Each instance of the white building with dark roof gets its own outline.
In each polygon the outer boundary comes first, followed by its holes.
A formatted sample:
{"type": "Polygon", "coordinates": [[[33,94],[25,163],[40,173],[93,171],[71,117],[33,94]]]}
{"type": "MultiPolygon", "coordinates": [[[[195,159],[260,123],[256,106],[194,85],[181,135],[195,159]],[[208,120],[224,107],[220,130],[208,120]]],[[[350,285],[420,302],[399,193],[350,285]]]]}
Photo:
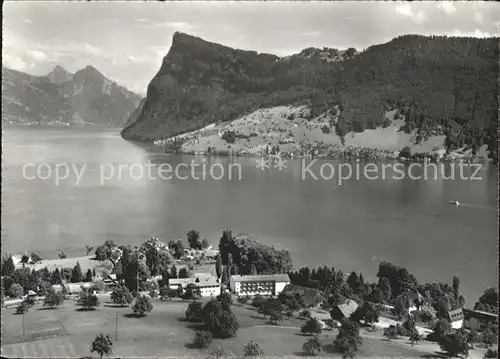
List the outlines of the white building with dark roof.
{"type": "Polygon", "coordinates": [[[176,289],[180,288],[185,289],[189,284],[193,284],[200,288],[201,296],[204,297],[215,297],[220,295],[221,290],[221,286],[215,277],[211,276],[198,276],[200,277],[178,278],[173,278],[169,279],[169,287],[172,289],[176,289]]]}
{"type": "Polygon", "coordinates": [[[232,292],[238,295],[278,295],[285,287],[290,281],[288,274],[272,274],[270,275],[232,275],[229,280],[230,284],[230,288],[232,292]]]}

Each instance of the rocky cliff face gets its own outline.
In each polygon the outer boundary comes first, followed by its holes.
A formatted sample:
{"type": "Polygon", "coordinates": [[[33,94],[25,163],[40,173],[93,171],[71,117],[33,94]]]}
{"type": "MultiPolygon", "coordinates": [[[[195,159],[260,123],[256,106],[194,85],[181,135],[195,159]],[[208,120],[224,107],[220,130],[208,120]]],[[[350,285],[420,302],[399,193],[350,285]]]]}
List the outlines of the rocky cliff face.
{"type": "Polygon", "coordinates": [[[384,113],[396,109],[406,125],[401,129],[408,133],[417,129],[423,137],[437,127],[443,128],[448,140],[456,145],[475,141],[479,143],[487,138],[497,118],[498,39],[491,39],[403,36],[384,44],[373,46],[360,53],[352,48],[343,52],[333,49],[306,49],[298,54],[282,58],[272,55],[234,49],[177,32],[173,38],[172,47],[164,59],[160,69],[149,85],[145,102],[136,121],[131,121],[121,134],[125,139],[146,140],[162,139],[201,128],[209,124],[233,120],[259,108],[283,105],[308,105],[312,118],[336,106],[341,110],[336,126],[341,136],[350,131],[359,132],[384,126],[384,113]]]}
{"type": "Polygon", "coordinates": [[[20,124],[88,124],[121,128],[139,104],[140,97],[108,79],[96,69],[90,66],[71,74],[58,65],[54,70],[46,76],[35,76],[2,67],[2,122],[20,124]]]}

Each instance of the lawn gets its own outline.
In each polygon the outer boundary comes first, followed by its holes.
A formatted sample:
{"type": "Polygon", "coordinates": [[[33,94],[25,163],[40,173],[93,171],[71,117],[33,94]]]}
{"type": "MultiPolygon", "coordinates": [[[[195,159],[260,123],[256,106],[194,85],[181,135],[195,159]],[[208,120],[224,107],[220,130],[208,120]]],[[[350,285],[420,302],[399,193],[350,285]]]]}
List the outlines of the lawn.
{"type": "MultiPolygon", "coordinates": [[[[110,334],[114,343],[113,352],[116,357],[205,357],[216,346],[221,345],[227,354],[242,355],[245,345],[252,340],[257,341],[263,349],[266,356],[294,356],[303,355],[302,346],[308,337],[299,334],[301,322],[298,318],[285,319],[277,326],[269,324],[253,308],[236,304],[232,306],[240,327],[236,337],[223,340],[215,339],[208,350],[193,349],[189,345],[194,337],[196,327],[185,321],[185,312],[189,303],[180,300],[164,301],[153,299],[154,310],[147,316],[140,318],[131,317],[131,307],[116,307],[103,298],[101,307],[94,311],[79,311],[74,301],[67,300],[62,307],[55,309],[45,309],[40,306],[35,306],[24,316],[25,336],[22,335],[23,316],[14,314],[14,310],[2,310],[2,355],[8,357],[88,357],[91,342],[98,333],[110,334]],[[118,327],[118,341],[116,341],[116,327],[118,327]]],[[[378,331],[374,333],[363,333],[363,345],[358,353],[358,357],[430,357],[438,348],[436,344],[422,343],[413,348],[403,340],[387,342],[378,331]]],[[[324,355],[340,357],[332,352],[332,344],[337,332],[329,331],[320,335],[324,348],[324,355]]]]}

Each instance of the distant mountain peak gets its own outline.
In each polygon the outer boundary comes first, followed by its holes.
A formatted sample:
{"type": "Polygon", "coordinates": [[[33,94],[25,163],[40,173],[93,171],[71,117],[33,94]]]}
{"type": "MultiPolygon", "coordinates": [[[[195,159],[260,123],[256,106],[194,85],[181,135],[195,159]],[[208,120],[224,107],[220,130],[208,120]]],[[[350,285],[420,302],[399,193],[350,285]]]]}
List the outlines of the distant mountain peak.
{"type": "Polygon", "coordinates": [[[52,82],[57,84],[61,84],[64,82],[68,81],[72,78],[72,74],[66,70],[66,69],[59,65],[57,65],[46,77],[52,82]]]}

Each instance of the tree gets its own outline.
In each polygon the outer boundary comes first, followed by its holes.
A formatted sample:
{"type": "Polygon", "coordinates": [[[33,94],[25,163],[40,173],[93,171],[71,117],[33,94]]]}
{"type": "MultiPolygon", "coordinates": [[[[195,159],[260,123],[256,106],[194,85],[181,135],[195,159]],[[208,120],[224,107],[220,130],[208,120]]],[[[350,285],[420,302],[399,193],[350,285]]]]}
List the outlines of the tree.
{"type": "Polygon", "coordinates": [[[222,258],[220,254],[218,254],[216,260],[215,267],[216,265],[216,272],[217,278],[220,278],[222,273],[222,258]]]}
{"type": "Polygon", "coordinates": [[[474,344],[480,340],[480,337],[479,333],[475,330],[471,330],[468,334],[468,342],[469,344],[472,349],[474,348],[474,344]]]}
{"type": "Polygon", "coordinates": [[[15,269],[15,264],[14,264],[12,256],[9,257],[3,261],[2,268],[1,272],[2,276],[10,276],[14,273],[15,269]]]}
{"type": "Polygon", "coordinates": [[[385,328],[383,332],[383,336],[387,338],[389,340],[396,339],[398,336],[397,330],[395,326],[393,325],[388,326],[390,327],[385,328]]]}
{"type": "Polygon", "coordinates": [[[210,353],[210,355],[216,358],[226,357],[226,354],[222,346],[220,345],[218,345],[214,347],[210,353]]]}
{"type": "Polygon", "coordinates": [[[379,282],[378,282],[377,286],[380,291],[380,298],[382,303],[390,303],[392,298],[392,291],[391,286],[389,280],[385,277],[381,277],[383,278],[379,278],[379,282]]]}
{"type": "Polygon", "coordinates": [[[200,330],[196,332],[193,344],[198,348],[203,349],[205,349],[209,347],[212,341],[212,335],[209,331],[200,330]]]}
{"type": "Polygon", "coordinates": [[[318,355],[321,351],[321,343],[318,335],[317,335],[312,338],[307,339],[305,343],[303,344],[302,348],[304,352],[310,356],[314,356],[318,355]]]}
{"type": "Polygon", "coordinates": [[[235,316],[228,305],[215,300],[211,300],[203,307],[203,318],[206,329],[211,332],[214,337],[221,338],[228,338],[234,336],[239,327],[237,320],[235,316]]]}
{"type": "Polygon", "coordinates": [[[444,319],[439,319],[439,320],[435,322],[433,328],[433,332],[428,335],[427,339],[431,341],[439,342],[440,339],[446,335],[451,331],[451,326],[448,320],[444,319]]]}
{"type": "Polygon", "coordinates": [[[190,274],[187,268],[185,267],[184,267],[179,270],[179,278],[189,278],[190,274]]]}
{"type": "Polygon", "coordinates": [[[90,254],[94,249],[95,248],[91,245],[85,244],[86,252],[86,256],[89,256],[90,254]]]}
{"type": "Polygon", "coordinates": [[[117,285],[111,294],[111,299],[113,303],[118,304],[123,307],[124,306],[131,304],[133,300],[133,297],[131,293],[128,288],[124,285],[117,285]]]}
{"type": "Polygon", "coordinates": [[[378,305],[369,302],[365,302],[354,311],[351,315],[349,319],[354,322],[359,323],[363,321],[365,325],[372,324],[378,322],[380,311],[378,305]]]}
{"type": "Polygon", "coordinates": [[[13,283],[7,291],[7,295],[12,298],[18,298],[24,295],[24,291],[23,287],[19,284],[17,283],[13,283]]]}
{"type": "Polygon", "coordinates": [[[184,254],[184,245],[182,241],[183,240],[171,240],[168,244],[169,250],[171,251],[172,255],[175,259],[181,259],[184,254]]]}
{"type": "Polygon", "coordinates": [[[394,313],[399,321],[401,321],[403,318],[408,312],[406,305],[403,298],[399,297],[396,300],[396,302],[394,308],[394,313]]]}
{"type": "Polygon", "coordinates": [[[101,245],[97,247],[95,251],[95,259],[101,261],[103,261],[109,259],[111,256],[111,250],[108,246],[104,245],[101,245]]]}
{"type": "Polygon", "coordinates": [[[208,249],[210,246],[209,241],[208,243],[207,239],[203,239],[203,241],[201,243],[201,249],[208,249]]]}
{"type": "Polygon", "coordinates": [[[188,300],[195,300],[201,298],[201,292],[200,287],[199,287],[192,283],[191,283],[187,285],[184,293],[182,296],[183,299],[188,300]]]}
{"type": "Polygon", "coordinates": [[[273,311],[270,316],[270,320],[272,324],[276,325],[280,322],[283,321],[283,317],[282,313],[277,311],[273,311]]]}
{"type": "Polygon", "coordinates": [[[474,310],[480,310],[488,312],[495,314],[498,314],[498,302],[499,298],[498,293],[498,289],[491,287],[484,292],[474,306],[474,310]]]}
{"type": "Polygon", "coordinates": [[[354,323],[346,319],[342,320],[342,325],[336,338],[334,342],[334,346],[337,352],[342,353],[344,358],[348,358],[353,357],[359,348],[362,343],[362,340],[359,334],[359,330],[358,326],[354,323]]]}
{"type": "Polygon", "coordinates": [[[42,261],[43,259],[42,257],[35,252],[31,253],[30,257],[32,262],[34,263],[38,263],[42,261]]]}
{"type": "Polygon", "coordinates": [[[489,347],[494,343],[497,338],[494,332],[489,328],[488,328],[482,333],[481,338],[481,340],[484,345],[488,348],[489,347]]]}
{"type": "Polygon", "coordinates": [[[145,295],[138,295],[136,299],[134,304],[132,308],[134,313],[140,315],[138,316],[143,316],[152,311],[153,307],[150,297],[145,295]]]}
{"type": "Polygon", "coordinates": [[[174,265],[172,265],[170,272],[170,278],[178,278],[178,273],[177,268],[174,263],[174,265]]]}
{"type": "Polygon", "coordinates": [[[225,304],[230,305],[232,304],[232,298],[231,294],[227,292],[223,292],[216,298],[217,300],[223,303],[227,303],[225,304]]]}
{"type": "Polygon", "coordinates": [[[467,341],[467,337],[460,332],[456,331],[456,332],[449,333],[445,335],[439,339],[438,343],[441,349],[447,353],[450,357],[458,356],[458,354],[462,354],[466,355],[468,354],[469,346],[467,341]]]}
{"type": "Polygon", "coordinates": [[[21,262],[23,265],[23,266],[29,262],[30,258],[27,254],[23,254],[25,255],[22,255],[20,263],[21,262]]]}
{"type": "Polygon", "coordinates": [[[411,158],[411,151],[410,147],[406,146],[399,152],[399,157],[404,158],[411,158]]]}
{"type": "Polygon", "coordinates": [[[251,341],[245,345],[244,350],[244,356],[247,357],[255,357],[262,356],[264,355],[264,351],[263,351],[258,343],[253,341],[251,341]]]}
{"type": "Polygon", "coordinates": [[[79,263],[80,262],[77,262],[72,271],[71,278],[71,282],[73,283],[77,283],[81,282],[83,278],[82,269],[79,263]]]}
{"type": "Polygon", "coordinates": [[[104,355],[108,356],[112,354],[112,350],[113,344],[111,339],[109,335],[99,334],[98,334],[92,343],[90,351],[92,353],[98,353],[100,356],[101,359],[104,355]]]}
{"type": "Polygon", "coordinates": [[[199,250],[202,249],[200,239],[199,241],[200,236],[198,231],[192,230],[191,230],[187,233],[187,237],[189,245],[191,249],[199,250]]]}
{"type": "Polygon", "coordinates": [[[97,296],[95,295],[88,295],[83,298],[82,297],[81,303],[85,311],[91,310],[95,310],[96,308],[100,307],[100,302],[97,296]]]}
{"type": "Polygon", "coordinates": [[[92,272],[89,268],[86,273],[84,281],[87,282],[92,282],[93,279],[92,272]]]}
{"type": "Polygon", "coordinates": [[[60,259],[65,259],[67,257],[65,253],[63,252],[59,252],[58,255],[60,259]]]}
{"type": "Polygon", "coordinates": [[[203,306],[202,302],[194,301],[189,304],[187,309],[186,312],[186,317],[189,322],[203,322],[203,306]]]}
{"type": "Polygon", "coordinates": [[[322,330],[321,326],[318,320],[314,318],[310,318],[302,327],[301,329],[301,333],[306,333],[310,335],[317,334],[321,334],[322,330]]]}
{"type": "Polygon", "coordinates": [[[47,306],[53,308],[62,304],[63,304],[64,300],[64,295],[61,293],[56,293],[53,291],[51,292],[45,296],[43,306],[47,306]]]}

